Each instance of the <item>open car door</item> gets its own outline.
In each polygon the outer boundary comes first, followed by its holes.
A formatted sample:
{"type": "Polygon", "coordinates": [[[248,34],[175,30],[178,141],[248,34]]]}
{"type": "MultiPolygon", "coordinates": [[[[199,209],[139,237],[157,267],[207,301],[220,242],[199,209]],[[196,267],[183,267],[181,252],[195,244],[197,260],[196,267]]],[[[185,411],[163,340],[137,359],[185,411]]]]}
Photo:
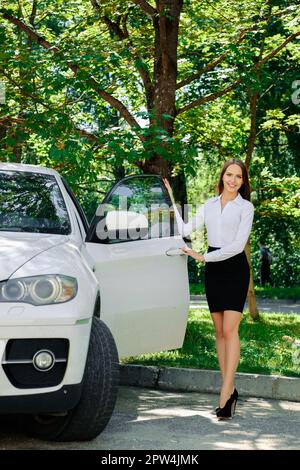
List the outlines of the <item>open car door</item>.
{"type": "Polygon", "coordinates": [[[155,175],[134,175],[122,179],[109,191],[94,218],[87,236],[85,248],[90,259],[100,287],[101,305],[101,319],[108,325],[114,336],[120,357],[125,357],[146,353],[178,348],[182,346],[185,334],[189,305],[189,290],[187,266],[187,258],[179,248],[185,245],[182,237],[178,235],[170,198],[161,178],[155,175]]]}

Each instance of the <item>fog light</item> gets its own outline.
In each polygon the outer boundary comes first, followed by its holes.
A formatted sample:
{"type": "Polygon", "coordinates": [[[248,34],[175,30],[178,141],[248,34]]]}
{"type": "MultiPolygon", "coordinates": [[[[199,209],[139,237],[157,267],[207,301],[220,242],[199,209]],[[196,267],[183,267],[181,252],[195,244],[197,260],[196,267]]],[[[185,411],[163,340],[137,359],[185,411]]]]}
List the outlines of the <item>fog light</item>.
{"type": "Polygon", "coordinates": [[[36,369],[40,371],[49,371],[54,365],[55,361],[55,357],[53,353],[51,351],[47,350],[41,350],[37,352],[36,352],[33,358],[33,364],[36,369]]]}

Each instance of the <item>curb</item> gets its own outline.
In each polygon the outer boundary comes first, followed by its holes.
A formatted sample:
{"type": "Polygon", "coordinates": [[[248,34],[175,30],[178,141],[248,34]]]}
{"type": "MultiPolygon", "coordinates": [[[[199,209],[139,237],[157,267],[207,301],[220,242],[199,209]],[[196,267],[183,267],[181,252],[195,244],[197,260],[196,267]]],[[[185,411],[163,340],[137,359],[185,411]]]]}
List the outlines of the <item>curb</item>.
{"type": "MultiPolygon", "coordinates": [[[[299,302],[300,302],[300,299],[294,300],[296,299],[277,299],[271,298],[273,299],[265,298],[260,298],[256,297],[257,304],[258,303],[272,303],[276,304],[277,303],[296,304],[299,302]]],[[[193,301],[206,300],[206,296],[205,294],[199,295],[193,295],[191,294],[189,299],[193,301]]]]}
{"type": "MultiPolygon", "coordinates": [[[[219,394],[221,385],[221,376],[219,371],[166,367],[134,365],[120,365],[120,385],[144,387],[171,391],[192,392],[201,392],[206,393],[219,394]]],[[[236,386],[241,396],[248,397],[255,397],[300,402],[300,378],[244,373],[236,373],[236,386]]]]}

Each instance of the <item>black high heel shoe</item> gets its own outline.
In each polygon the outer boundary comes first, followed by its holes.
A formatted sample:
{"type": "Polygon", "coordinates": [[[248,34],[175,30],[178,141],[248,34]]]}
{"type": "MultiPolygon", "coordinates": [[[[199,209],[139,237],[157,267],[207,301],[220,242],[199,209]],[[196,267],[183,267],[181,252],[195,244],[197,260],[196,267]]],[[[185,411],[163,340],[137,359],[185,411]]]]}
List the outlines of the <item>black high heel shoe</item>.
{"type": "Polygon", "coordinates": [[[223,408],[219,408],[216,413],[216,414],[219,419],[229,419],[233,417],[234,416],[237,400],[236,395],[232,394],[228,400],[223,408]]]}
{"type": "MultiPolygon", "coordinates": [[[[233,397],[236,401],[237,402],[239,394],[238,396],[238,392],[236,388],[234,388],[234,392],[232,393],[231,397],[233,397]]],[[[216,411],[217,414],[217,411],[221,409],[220,407],[216,407],[215,411],[216,411]]]]}

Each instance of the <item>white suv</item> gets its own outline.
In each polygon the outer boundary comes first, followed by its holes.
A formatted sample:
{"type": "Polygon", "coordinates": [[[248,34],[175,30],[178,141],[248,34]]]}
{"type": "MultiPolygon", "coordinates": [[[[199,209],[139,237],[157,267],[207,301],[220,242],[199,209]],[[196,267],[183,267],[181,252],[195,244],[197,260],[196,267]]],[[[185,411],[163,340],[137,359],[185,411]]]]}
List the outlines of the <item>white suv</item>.
{"type": "Polygon", "coordinates": [[[171,201],[160,177],[153,175],[136,175],[127,177],[115,184],[106,196],[89,226],[82,210],[63,178],[54,170],[31,165],[0,163],[0,413],[13,413],[26,414],[27,427],[33,434],[46,439],[59,440],[87,440],[95,437],[104,429],[113,411],[117,395],[119,370],[119,357],[123,357],[181,347],[185,333],[189,301],[187,261],[179,248],[184,245],[182,238],[174,234],[173,218],[165,225],[153,217],[153,212],[160,217],[166,207],[171,208],[171,201]],[[136,236],[129,235],[132,228],[136,236]]]}

